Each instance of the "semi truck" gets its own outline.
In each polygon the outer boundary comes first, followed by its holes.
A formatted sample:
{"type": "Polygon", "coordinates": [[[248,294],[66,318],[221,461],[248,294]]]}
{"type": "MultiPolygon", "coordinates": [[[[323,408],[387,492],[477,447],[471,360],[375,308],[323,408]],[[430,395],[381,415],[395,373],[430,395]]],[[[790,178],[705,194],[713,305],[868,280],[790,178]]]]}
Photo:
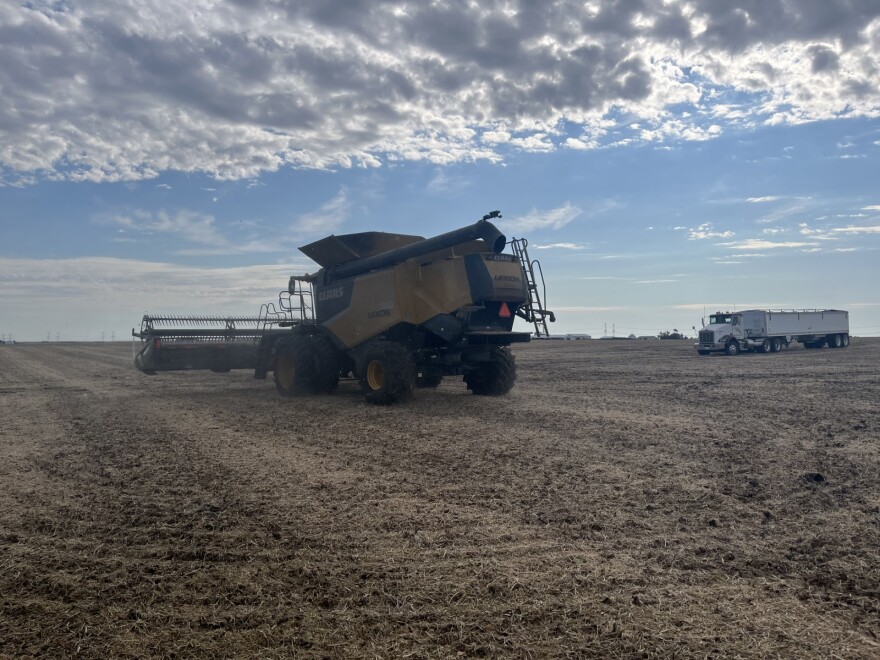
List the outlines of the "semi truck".
{"type": "Polygon", "coordinates": [[[754,309],[735,312],[717,312],[709,316],[709,324],[704,323],[694,347],[700,355],[708,355],[713,352],[722,352],[732,356],[745,351],[765,353],[777,352],[797,341],[808,349],[819,349],[825,346],[832,348],[843,348],[848,346],[850,341],[848,311],[829,309],[763,310],[754,309]]]}

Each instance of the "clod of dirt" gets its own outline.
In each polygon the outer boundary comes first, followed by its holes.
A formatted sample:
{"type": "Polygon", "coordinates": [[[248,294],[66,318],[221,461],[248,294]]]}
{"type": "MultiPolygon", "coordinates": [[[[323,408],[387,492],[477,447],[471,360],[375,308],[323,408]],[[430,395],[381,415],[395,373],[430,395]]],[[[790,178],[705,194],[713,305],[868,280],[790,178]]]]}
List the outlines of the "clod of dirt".
{"type": "Polygon", "coordinates": [[[826,478],[820,473],[807,473],[803,475],[803,479],[809,483],[820,484],[825,482],[826,478]]]}

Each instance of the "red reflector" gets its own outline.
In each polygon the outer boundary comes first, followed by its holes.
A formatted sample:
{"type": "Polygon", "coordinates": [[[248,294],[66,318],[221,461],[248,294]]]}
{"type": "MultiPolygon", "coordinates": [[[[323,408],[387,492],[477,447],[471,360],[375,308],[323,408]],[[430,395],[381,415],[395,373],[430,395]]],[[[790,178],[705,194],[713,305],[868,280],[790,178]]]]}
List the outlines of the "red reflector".
{"type": "Polygon", "coordinates": [[[510,310],[506,302],[501,305],[499,312],[499,317],[506,318],[510,318],[511,314],[510,310]]]}
{"type": "Polygon", "coordinates": [[[160,339],[156,338],[155,340],[154,338],[154,348],[158,350],[159,348],[160,350],[160,339]]]}

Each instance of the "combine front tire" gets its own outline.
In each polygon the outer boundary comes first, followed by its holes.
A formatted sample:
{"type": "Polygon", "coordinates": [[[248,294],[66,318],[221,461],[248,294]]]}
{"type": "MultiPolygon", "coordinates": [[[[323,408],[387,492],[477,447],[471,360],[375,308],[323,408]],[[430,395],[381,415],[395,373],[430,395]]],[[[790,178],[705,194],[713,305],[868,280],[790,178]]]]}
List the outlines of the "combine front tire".
{"type": "Polygon", "coordinates": [[[315,393],[316,372],[314,354],[308,336],[293,336],[288,339],[278,346],[274,362],[273,375],[277,391],[283,396],[288,397],[315,393]]]}
{"type": "Polygon", "coordinates": [[[330,394],[336,390],[339,382],[340,368],[339,353],[330,340],[325,335],[313,335],[308,337],[315,360],[315,373],[314,388],[316,393],[330,394]]]}
{"type": "Polygon", "coordinates": [[[409,352],[403,344],[387,341],[375,341],[367,349],[363,355],[360,377],[361,388],[368,402],[380,405],[387,405],[404,400],[412,396],[415,384],[416,372],[409,352]]]}
{"type": "Polygon", "coordinates": [[[464,375],[464,379],[468,389],[476,395],[500,396],[508,393],[512,388],[516,379],[516,367],[514,357],[508,347],[492,347],[490,355],[490,361],[480,364],[464,375]]]}

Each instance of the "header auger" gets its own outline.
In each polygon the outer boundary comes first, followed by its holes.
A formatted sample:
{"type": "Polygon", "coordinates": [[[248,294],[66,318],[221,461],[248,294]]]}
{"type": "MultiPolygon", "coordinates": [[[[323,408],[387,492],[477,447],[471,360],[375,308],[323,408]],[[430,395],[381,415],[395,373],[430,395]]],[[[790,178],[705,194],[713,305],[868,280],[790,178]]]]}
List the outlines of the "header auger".
{"type": "Polygon", "coordinates": [[[509,344],[529,341],[531,333],[512,330],[517,316],[534,325],[536,335],[547,334],[546,322],[556,320],[544,307],[546,296],[540,264],[528,258],[526,239],[511,239],[513,254],[503,253],[508,240],[489,220],[502,217],[497,210],[471,225],[428,239],[419,236],[372,232],[327,237],[299,249],[322,267],[316,273],[291,277],[287,291],[281,293],[278,304],[265,304],[257,317],[198,317],[144,316],[139,332],[131,333],[142,341],[135,354],[135,366],[145,373],[185,369],[253,369],[255,378],[265,379],[270,372],[282,397],[333,392],[341,377],[357,377],[367,400],[384,405],[408,398],[416,386],[437,387],[445,376],[461,375],[469,390],[480,395],[504,395],[513,387],[517,372],[509,344]]]}

